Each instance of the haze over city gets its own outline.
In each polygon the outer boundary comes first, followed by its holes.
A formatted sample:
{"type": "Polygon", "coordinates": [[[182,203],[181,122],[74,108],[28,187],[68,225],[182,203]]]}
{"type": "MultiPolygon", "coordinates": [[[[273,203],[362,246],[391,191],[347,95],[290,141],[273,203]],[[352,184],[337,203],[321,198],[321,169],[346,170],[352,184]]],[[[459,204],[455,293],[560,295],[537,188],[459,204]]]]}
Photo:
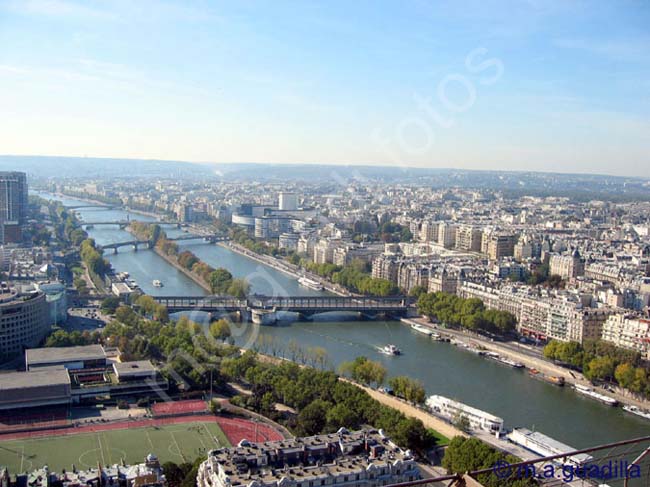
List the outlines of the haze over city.
{"type": "Polygon", "coordinates": [[[527,1],[515,2],[480,1],[340,2],[187,2],[162,0],[97,2],[65,0],[0,1],[0,153],[9,154],[140,158],[208,162],[318,163],[595,173],[649,177],[650,92],[650,5],[646,2],[527,1]]]}

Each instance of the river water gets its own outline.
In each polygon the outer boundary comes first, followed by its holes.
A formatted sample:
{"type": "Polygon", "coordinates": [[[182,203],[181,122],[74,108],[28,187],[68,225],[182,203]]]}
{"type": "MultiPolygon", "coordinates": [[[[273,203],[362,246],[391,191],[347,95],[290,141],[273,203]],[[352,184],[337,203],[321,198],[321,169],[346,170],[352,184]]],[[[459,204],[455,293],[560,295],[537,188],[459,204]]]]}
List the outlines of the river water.
{"type": "MultiPolygon", "coordinates": [[[[530,378],[526,372],[512,369],[462,350],[450,344],[433,342],[397,321],[315,321],[260,328],[259,333],[274,336],[278,342],[287,343],[292,340],[304,347],[325,347],[334,366],[363,354],[386,365],[389,375],[406,375],[421,380],[429,394],[439,394],[453,398],[504,418],[507,427],[519,426],[537,430],[577,448],[582,448],[650,434],[650,422],[578,395],[569,388],[561,388],[530,378]],[[401,356],[391,357],[379,353],[377,349],[388,343],[396,344],[405,353],[401,356]]],[[[247,277],[251,283],[253,292],[264,294],[313,295],[320,293],[300,287],[295,279],[222,247],[198,241],[180,243],[182,249],[189,249],[211,266],[227,268],[235,277],[247,277]]],[[[146,293],[154,295],[203,295],[205,291],[151,250],[134,251],[124,246],[116,256],[109,252],[106,256],[117,271],[128,271],[146,293]],[[151,285],[153,279],[160,279],[165,286],[157,289],[151,285]]],[[[132,235],[116,226],[97,226],[87,232],[100,244],[132,240],[132,235]]],[[[122,220],[127,218],[127,212],[121,210],[79,209],[85,222],[122,220]]],[[[56,197],[69,207],[87,203],[73,198],[56,197]]],[[[182,231],[168,226],[165,231],[171,236],[181,235],[182,231]]],[[[130,219],[149,220],[153,219],[131,213],[130,219]]],[[[48,193],[35,193],[42,197],[52,199],[48,193]]]]}

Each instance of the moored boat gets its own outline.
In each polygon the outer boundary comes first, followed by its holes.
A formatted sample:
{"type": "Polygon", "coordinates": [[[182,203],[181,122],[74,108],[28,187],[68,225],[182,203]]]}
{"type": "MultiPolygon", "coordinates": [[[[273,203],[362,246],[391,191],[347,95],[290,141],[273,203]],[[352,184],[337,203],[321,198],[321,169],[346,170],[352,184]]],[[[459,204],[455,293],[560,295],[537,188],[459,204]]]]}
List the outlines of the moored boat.
{"type": "Polygon", "coordinates": [[[622,409],[632,414],[636,415],[645,419],[650,420],[650,411],[639,408],[637,406],[631,405],[625,405],[622,409]]]}
{"type": "Polygon", "coordinates": [[[488,358],[490,358],[500,363],[517,369],[521,369],[525,368],[525,365],[519,362],[514,361],[505,357],[503,357],[496,353],[492,352],[489,352],[485,354],[488,358]]]}
{"type": "Polygon", "coordinates": [[[301,277],[298,281],[299,284],[304,287],[317,291],[321,291],[323,290],[323,286],[318,282],[313,280],[306,277],[301,277]]]}
{"type": "Polygon", "coordinates": [[[574,384],[574,389],[580,394],[590,397],[610,406],[614,406],[618,405],[618,401],[615,399],[605,395],[597,392],[592,388],[578,384],[574,384]]]}
{"type": "Polygon", "coordinates": [[[529,374],[531,377],[539,379],[551,384],[556,385],[561,387],[565,385],[565,381],[564,377],[558,376],[548,376],[533,368],[534,369],[530,369],[529,374]]]}
{"type": "Polygon", "coordinates": [[[430,337],[433,335],[433,332],[428,328],[422,325],[416,323],[412,323],[414,324],[411,324],[411,329],[430,337]]]}
{"type": "Polygon", "coordinates": [[[152,284],[153,286],[158,288],[163,287],[163,285],[162,281],[156,279],[152,281],[152,284]]]}

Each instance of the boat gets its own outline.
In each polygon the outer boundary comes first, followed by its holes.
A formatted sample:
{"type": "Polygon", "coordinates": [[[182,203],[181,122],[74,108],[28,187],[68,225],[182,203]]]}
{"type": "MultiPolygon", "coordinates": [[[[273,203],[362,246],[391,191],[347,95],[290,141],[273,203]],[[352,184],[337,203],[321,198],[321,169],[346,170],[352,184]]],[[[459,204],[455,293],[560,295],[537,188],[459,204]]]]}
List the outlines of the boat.
{"type": "Polygon", "coordinates": [[[548,376],[533,368],[534,369],[530,369],[529,374],[531,377],[539,379],[551,384],[556,385],[561,387],[565,385],[565,381],[564,377],[560,376],[548,376]]]}
{"type": "Polygon", "coordinates": [[[393,355],[391,356],[401,355],[402,353],[400,349],[394,345],[392,344],[388,344],[381,348],[381,352],[387,355],[393,355]]]}
{"type": "Polygon", "coordinates": [[[618,401],[615,399],[595,391],[592,388],[578,384],[574,384],[574,389],[580,394],[590,397],[610,406],[614,406],[618,405],[618,401]]]}
{"type": "Polygon", "coordinates": [[[152,284],[153,286],[158,288],[163,287],[163,283],[160,280],[156,279],[152,281],[152,284]]]}
{"type": "Polygon", "coordinates": [[[428,328],[422,325],[414,323],[415,324],[411,324],[411,329],[412,329],[418,332],[426,335],[430,337],[433,335],[433,332],[428,328]]]}
{"type": "Polygon", "coordinates": [[[576,449],[558,441],[540,432],[535,431],[531,431],[525,428],[515,428],[505,436],[511,442],[521,446],[534,453],[542,457],[566,454],[568,455],[562,459],[576,466],[582,466],[593,460],[592,456],[585,454],[577,454],[569,456],[572,452],[576,451],[576,449]]]}
{"type": "Polygon", "coordinates": [[[318,282],[313,280],[306,277],[301,277],[298,281],[299,284],[304,287],[317,291],[323,291],[323,286],[318,282]]]}
{"type": "Polygon", "coordinates": [[[637,406],[631,405],[625,405],[622,409],[630,413],[646,419],[650,420],[650,411],[639,408],[637,406]]]}
{"type": "Polygon", "coordinates": [[[470,345],[466,345],[465,348],[468,351],[475,354],[480,356],[484,356],[486,352],[485,351],[478,348],[474,347],[470,345]]]}
{"type": "Polygon", "coordinates": [[[503,419],[492,414],[443,396],[437,395],[433,395],[428,397],[425,403],[426,407],[435,414],[451,422],[456,421],[460,418],[465,418],[472,430],[480,430],[487,431],[491,433],[499,433],[503,432],[503,419]]]}
{"type": "Polygon", "coordinates": [[[519,362],[514,361],[505,357],[500,356],[500,355],[493,352],[485,353],[486,356],[504,365],[509,366],[513,368],[520,369],[525,368],[525,365],[519,362]]]}

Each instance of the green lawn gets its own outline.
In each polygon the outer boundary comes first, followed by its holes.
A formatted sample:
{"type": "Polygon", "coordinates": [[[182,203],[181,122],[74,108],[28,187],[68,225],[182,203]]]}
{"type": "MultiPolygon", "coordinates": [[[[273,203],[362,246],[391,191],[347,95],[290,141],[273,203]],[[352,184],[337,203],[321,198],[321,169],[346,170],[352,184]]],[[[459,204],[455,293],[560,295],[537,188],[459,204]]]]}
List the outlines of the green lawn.
{"type": "Polygon", "coordinates": [[[139,428],[30,439],[0,441],[0,465],[8,467],[10,473],[15,474],[48,465],[53,471],[70,470],[73,464],[79,469],[97,467],[98,462],[105,466],[120,463],[123,458],[126,463],[140,463],[149,452],[157,455],[161,462],[172,461],[178,463],[185,461],[190,462],[200,456],[205,456],[208,450],[219,447],[231,446],[226,437],[216,423],[195,422],[157,427],[139,428]]]}
{"type": "Polygon", "coordinates": [[[449,439],[433,429],[429,428],[428,430],[436,439],[436,446],[446,446],[450,443],[449,439]]]}

